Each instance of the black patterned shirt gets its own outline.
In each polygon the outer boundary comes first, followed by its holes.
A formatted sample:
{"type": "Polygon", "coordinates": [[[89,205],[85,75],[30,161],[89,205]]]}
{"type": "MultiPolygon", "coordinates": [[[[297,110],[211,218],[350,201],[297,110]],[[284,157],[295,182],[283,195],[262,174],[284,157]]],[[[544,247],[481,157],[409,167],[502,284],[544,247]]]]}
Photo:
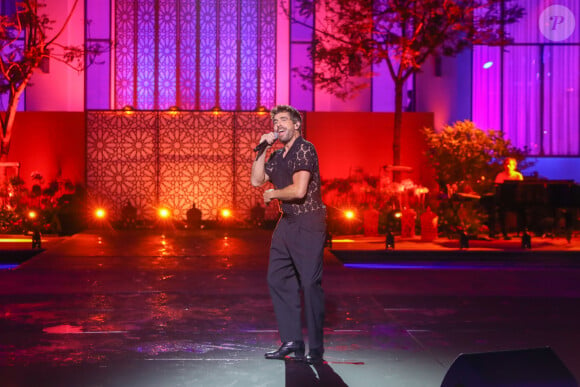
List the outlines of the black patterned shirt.
{"type": "Polygon", "coordinates": [[[321,197],[321,186],[318,157],[314,145],[299,135],[284,158],[284,148],[279,149],[272,153],[265,166],[265,170],[271,181],[276,189],[285,188],[293,183],[293,174],[298,171],[305,170],[310,172],[310,179],[308,185],[306,194],[303,198],[290,201],[281,201],[281,208],[283,213],[288,216],[295,216],[313,212],[326,210],[321,197]]]}

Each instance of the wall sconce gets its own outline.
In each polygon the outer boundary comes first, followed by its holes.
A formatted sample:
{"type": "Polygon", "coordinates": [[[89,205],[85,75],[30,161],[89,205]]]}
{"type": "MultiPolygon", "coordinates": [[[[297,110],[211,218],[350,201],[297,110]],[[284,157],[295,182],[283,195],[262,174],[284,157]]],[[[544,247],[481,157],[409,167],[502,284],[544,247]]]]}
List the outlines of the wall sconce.
{"type": "Polygon", "coordinates": [[[134,113],[135,112],[135,108],[133,106],[127,105],[123,107],[122,110],[125,114],[130,115],[134,113]]]}
{"type": "Polygon", "coordinates": [[[212,113],[215,115],[219,115],[220,111],[221,113],[221,108],[218,106],[214,106],[212,109],[212,113]]]}
{"type": "Polygon", "coordinates": [[[171,115],[175,115],[179,113],[180,109],[178,106],[172,105],[174,106],[169,107],[168,110],[169,114],[171,115]]]}
{"type": "Polygon", "coordinates": [[[256,110],[259,115],[263,115],[267,114],[267,109],[262,105],[260,106],[256,109],[256,110]]]}

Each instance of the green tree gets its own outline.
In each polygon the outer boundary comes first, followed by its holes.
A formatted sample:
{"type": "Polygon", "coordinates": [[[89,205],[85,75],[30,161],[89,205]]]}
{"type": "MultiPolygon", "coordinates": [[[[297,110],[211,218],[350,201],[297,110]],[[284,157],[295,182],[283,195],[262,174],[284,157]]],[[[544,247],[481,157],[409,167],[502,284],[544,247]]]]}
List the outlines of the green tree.
{"type": "Polygon", "coordinates": [[[309,52],[315,66],[298,69],[300,76],[306,81],[343,99],[356,95],[361,90],[369,86],[371,78],[375,75],[371,70],[371,66],[385,62],[395,85],[395,107],[393,145],[393,165],[400,165],[400,142],[402,126],[403,96],[403,87],[407,79],[419,70],[428,58],[434,56],[453,56],[473,44],[498,45],[505,44],[510,40],[503,26],[517,21],[524,13],[522,8],[513,4],[511,0],[297,0],[299,17],[285,9],[292,21],[313,29],[314,37],[309,52]],[[304,23],[309,17],[313,23],[304,23]]]}
{"type": "MultiPolygon", "coordinates": [[[[503,170],[503,160],[508,157],[513,157],[519,162],[524,160],[527,155],[526,151],[513,146],[509,140],[504,138],[503,133],[495,130],[481,130],[472,121],[466,120],[461,122],[457,122],[452,126],[445,126],[440,132],[428,127],[424,129],[428,151],[428,156],[435,170],[436,176],[440,189],[445,190],[447,186],[454,185],[459,189],[463,186],[468,186],[471,191],[479,195],[483,195],[493,191],[494,179],[497,174],[503,170]]],[[[522,163],[522,169],[528,166],[522,163]]]]}

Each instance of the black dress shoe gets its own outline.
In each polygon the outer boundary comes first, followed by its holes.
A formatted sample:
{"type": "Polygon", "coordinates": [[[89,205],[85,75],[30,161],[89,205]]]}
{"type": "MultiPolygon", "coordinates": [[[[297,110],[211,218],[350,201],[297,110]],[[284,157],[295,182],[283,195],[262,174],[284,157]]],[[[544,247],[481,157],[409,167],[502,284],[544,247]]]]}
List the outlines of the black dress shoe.
{"type": "Polygon", "coordinates": [[[310,349],[309,353],[308,354],[305,358],[305,362],[309,364],[319,364],[323,362],[323,354],[324,350],[322,348],[319,348],[315,349],[310,349]]]}
{"type": "Polygon", "coordinates": [[[283,342],[281,346],[278,350],[265,353],[265,359],[283,359],[290,354],[294,353],[296,358],[303,358],[305,353],[305,346],[303,341],[291,341],[287,342],[283,342]]]}

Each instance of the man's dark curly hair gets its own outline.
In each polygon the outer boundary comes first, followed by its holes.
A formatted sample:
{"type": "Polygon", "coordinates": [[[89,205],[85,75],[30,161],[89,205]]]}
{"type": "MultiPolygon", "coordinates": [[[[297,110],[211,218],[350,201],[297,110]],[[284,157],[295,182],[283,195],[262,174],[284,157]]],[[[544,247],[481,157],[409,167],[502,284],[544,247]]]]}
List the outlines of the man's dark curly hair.
{"type": "Polygon", "coordinates": [[[299,129],[301,130],[302,124],[302,116],[300,112],[296,109],[293,107],[289,105],[278,105],[273,108],[272,108],[271,113],[270,111],[272,121],[277,113],[285,112],[289,113],[291,118],[294,123],[299,123],[300,125],[299,129]]]}

